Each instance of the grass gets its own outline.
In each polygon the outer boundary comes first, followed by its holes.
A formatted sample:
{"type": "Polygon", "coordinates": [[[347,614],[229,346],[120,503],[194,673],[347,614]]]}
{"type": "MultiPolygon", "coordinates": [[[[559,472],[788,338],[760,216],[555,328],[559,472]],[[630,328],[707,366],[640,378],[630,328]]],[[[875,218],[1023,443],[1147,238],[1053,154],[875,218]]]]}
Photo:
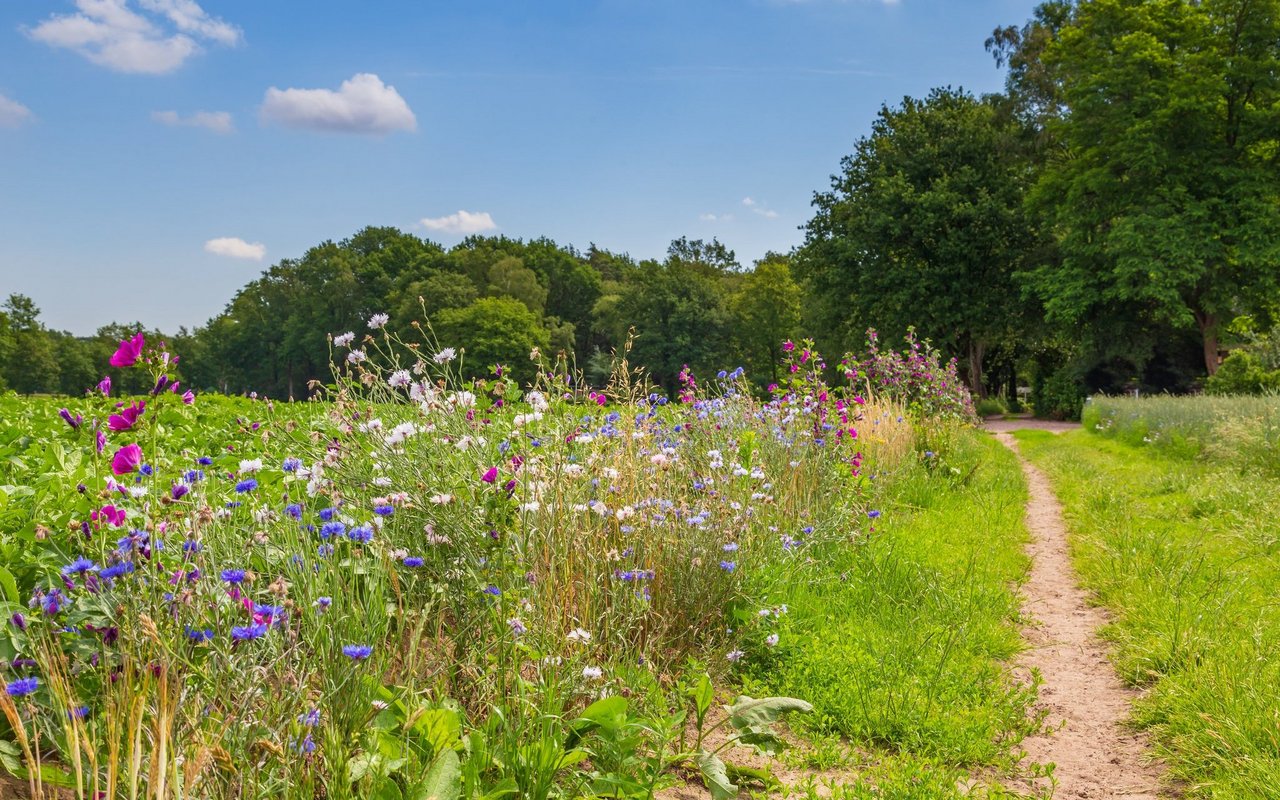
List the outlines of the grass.
{"type": "Polygon", "coordinates": [[[1280,584],[1280,480],[1240,470],[1238,457],[1214,457],[1221,443],[1205,438],[1215,425],[1251,413],[1210,398],[1178,399],[1147,400],[1148,420],[1140,417],[1143,407],[1131,401],[1107,407],[1124,409],[1132,415],[1114,424],[1113,430],[1193,431],[1202,447],[1193,450],[1153,446],[1139,437],[1136,445],[1083,431],[1056,437],[1035,430],[1018,433],[1023,453],[1050,475],[1064,507],[1073,538],[1073,556],[1084,583],[1112,613],[1112,621],[1103,633],[1112,642],[1116,669],[1126,681],[1147,691],[1135,707],[1134,723],[1150,731],[1157,754],[1166,759],[1172,776],[1186,784],[1188,796],[1202,798],[1275,798],[1280,781],[1280,609],[1275,600],[1280,584]],[[1229,412],[1215,417],[1206,409],[1229,412]]]}
{"type": "Polygon", "coordinates": [[[1025,488],[1014,457],[987,436],[968,431],[957,437],[946,462],[924,456],[894,477],[876,500],[884,520],[859,546],[827,552],[807,582],[792,584],[784,600],[790,607],[773,660],[761,663],[748,681],[746,692],[774,693],[812,698],[816,713],[803,724],[816,736],[843,736],[860,750],[854,769],[875,765],[860,781],[842,786],[837,797],[964,797],[957,787],[976,767],[1012,768],[1008,749],[1036,726],[1027,716],[1034,693],[1012,682],[1006,665],[1019,649],[1017,585],[1026,573],[1024,513],[1025,488]]]}

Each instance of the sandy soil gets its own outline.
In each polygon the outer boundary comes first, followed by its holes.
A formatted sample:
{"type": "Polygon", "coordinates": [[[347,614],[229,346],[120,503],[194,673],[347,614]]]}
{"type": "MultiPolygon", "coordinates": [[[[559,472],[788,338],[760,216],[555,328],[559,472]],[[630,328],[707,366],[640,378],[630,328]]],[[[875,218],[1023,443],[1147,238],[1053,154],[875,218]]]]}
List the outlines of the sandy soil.
{"type": "MultiPolygon", "coordinates": [[[[1036,669],[1043,678],[1038,705],[1048,713],[1045,734],[1027,738],[1020,744],[1031,761],[1056,764],[1053,774],[1059,784],[1053,796],[1062,800],[1118,798],[1129,800],[1156,800],[1160,795],[1162,768],[1148,757],[1144,738],[1124,725],[1136,693],[1120,684],[1096,631],[1107,621],[1103,611],[1091,605],[1071,565],[1061,508],[1045,475],[1020,457],[1030,492],[1026,518],[1032,539],[1026,551],[1033,558],[1029,578],[1023,589],[1025,614],[1035,621],[1023,631],[1030,647],[1017,664],[1024,675],[1036,669]]],[[[1046,423],[1034,420],[1001,420],[999,428],[988,423],[1000,442],[1017,453],[1016,441],[1005,430],[1029,427],[1054,430],[1067,429],[1064,423],[1046,423]]]]}
{"type": "Polygon", "coordinates": [[[995,433],[1005,433],[1017,430],[1026,429],[1046,430],[1056,433],[1081,428],[1080,423],[1076,422],[1037,419],[1029,417],[993,417],[983,420],[982,427],[986,430],[995,433]]]}

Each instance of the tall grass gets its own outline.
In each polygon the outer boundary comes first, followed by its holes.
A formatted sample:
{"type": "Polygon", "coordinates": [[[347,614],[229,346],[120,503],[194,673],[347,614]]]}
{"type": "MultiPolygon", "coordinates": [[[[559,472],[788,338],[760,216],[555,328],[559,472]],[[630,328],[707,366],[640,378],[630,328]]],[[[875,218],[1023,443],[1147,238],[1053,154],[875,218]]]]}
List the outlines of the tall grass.
{"type": "Polygon", "coordinates": [[[1280,396],[1165,396],[1139,398],[1094,396],[1086,404],[1082,418],[1085,427],[1105,437],[1181,457],[1205,457],[1232,464],[1243,470],[1253,470],[1280,477],[1280,396]]]}

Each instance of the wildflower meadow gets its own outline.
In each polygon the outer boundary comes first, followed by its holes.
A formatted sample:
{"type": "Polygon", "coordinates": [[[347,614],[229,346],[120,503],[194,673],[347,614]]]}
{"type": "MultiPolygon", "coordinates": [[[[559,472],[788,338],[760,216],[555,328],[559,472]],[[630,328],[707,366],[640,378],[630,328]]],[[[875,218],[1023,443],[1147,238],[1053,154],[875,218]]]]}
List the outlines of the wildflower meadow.
{"type": "Polygon", "coordinates": [[[443,346],[423,327],[414,341],[389,332],[376,314],[364,330],[330,336],[333,379],[305,404],[194,394],[181,381],[181,355],[140,334],[121,340],[110,365],[143,374],[150,392],[121,397],[107,378],[73,401],[5,399],[0,436],[0,602],[3,606],[0,756],[10,790],[34,797],[118,798],[341,797],[651,797],[691,781],[718,799],[779,784],[770,766],[795,735],[778,724],[799,714],[816,731],[839,732],[820,710],[839,698],[771,696],[771,680],[809,622],[790,613],[797,589],[817,579],[826,561],[873,558],[888,496],[910,473],[945,490],[962,471],[949,463],[973,414],[954,367],[917,342],[906,354],[876,352],[830,365],[806,342],[786,342],[780,380],[761,396],[740,368],[702,377],[685,368],[675,398],[659,392],[620,354],[607,384],[592,388],[564,362],[531,352],[535,378],[522,386],[499,364],[483,379],[463,379],[464,346],[443,346]]]}

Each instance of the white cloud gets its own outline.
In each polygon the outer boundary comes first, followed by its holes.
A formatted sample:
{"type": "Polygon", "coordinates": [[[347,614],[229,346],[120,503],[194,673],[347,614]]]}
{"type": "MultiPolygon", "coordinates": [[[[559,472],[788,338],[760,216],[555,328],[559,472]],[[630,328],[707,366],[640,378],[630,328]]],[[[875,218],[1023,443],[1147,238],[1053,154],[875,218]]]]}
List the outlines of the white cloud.
{"type": "Polygon", "coordinates": [[[416,131],[416,118],[405,101],[392,86],[385,85],[376,74],[360,73],[343,82],[338,91],[326,89],[279,89],[273,86],[267,90],[261,110],[262,120],[277,122],[287,127],[339,132],[382,135],[399,130],[416,131]]]}
{"type": "Polygon", "coordinates": [[[704,213],[699,215],[699,220],[706,222],[726,222],[734,220],[734,215],[726,213],[724,214],[704,213]]]}
{"type": "Polygon", "coordinates": [[[79,53],[92,62],[122,72],[132,73],[161,74],[177,70],[189,57],[201,51],[199,40],[206,40],[225,45],[235,45],[241,41],[241,29],[208,15],[194,0],[138,0],[139,7],[153,14],[149,18],[131,8],[128,0],[74,0],[78,13],[55,15],[24,32],[33,40],[79,53]]]}
{"type": "Polygon", "coordinates": [[[205,241],[204,250],[209,253],[220,256],[240,259],[261,261],[267,252],[264,245],[260,243],[249,243],[239,237],[222,237],[205,241]]]}
{"type": "Polygon", "coordinates": [[[194,127],[203,128],[219,134],[231,134],[235,129],[230,112],[218,112],[198,111],[184,117],[174,110],[152,112],[152,119],[162,124],[173,127],[194,127]]]}
{"type": "Polygon", "coordinates": [[[488,212],[470,212],[460,209],[457,213],[437,218],[423,218],[419,223],[428,230],[456,234],[474,234],[496,229],[497,226],[488,212]]]}
{"type": "Polygon", "coordinates": [[[768,219],[776,219],[780,215],[775,211],[762,207],[760,203],[749,196],[743,198],[742,205],[751,209],[753,213],[768,219]]]}
{"type": "Polygon", "coordinates": [[[3,95],[0,95],[0,127],[15,128],[33,119],[34,115],[26,106],[3,95]]]}

